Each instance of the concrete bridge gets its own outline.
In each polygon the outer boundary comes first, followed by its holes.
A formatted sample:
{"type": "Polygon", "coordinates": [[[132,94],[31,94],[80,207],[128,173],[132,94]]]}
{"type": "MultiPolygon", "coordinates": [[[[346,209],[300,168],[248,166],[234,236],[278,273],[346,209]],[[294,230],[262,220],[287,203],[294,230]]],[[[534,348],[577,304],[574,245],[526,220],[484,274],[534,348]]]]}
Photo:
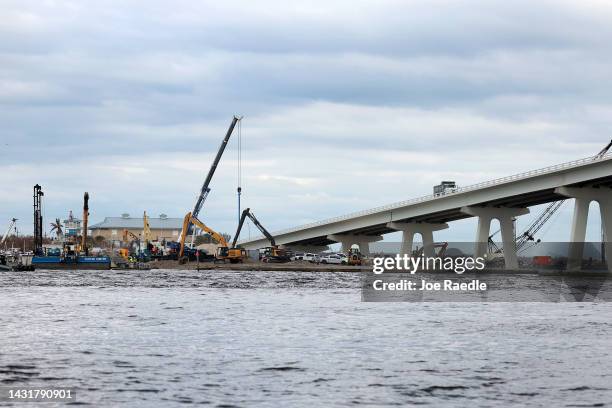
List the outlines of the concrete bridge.
{"type": "MultiPolygon", "coordinates": [[[[477,257],[486,252],[491,220],[497,219],[500,224],[506,268],[518,268],[518,263],[513,228],[512,218],[529,212],[530,206],[571,198],[575,199],[570,242],[583,243],[585,239],[588,208],[591,201],[599,202],[605,237],[612,237],[612,154],[604,154],[586,158],[467,186],[442,195],[429,195],[341,216],[272,233],[277,243],[288,247],[313,248],[325,246],[334,243],[341,243],[344,250],[356,243],[365,254],[369,253],[369,243],[382,240],[384,234],[402,231],[402,253],[408,253],[411,249],[415,233],[421,234],[426,256],[433,256],[433,232],[448,228],[450,222],[469,217],[478,217],[478,222],[475,237],[477,257]]],[[[239,243],[248,250],[268,246],[269,242],[263,236],[248,240],[244,240],[239,243]]],[[[573,245],[571,250],[570,259],[582,259],[582,245],[573,245]]],[[[606,243],[606,253],[612,257],[612,246],[606,243]]],[[[612,273],[612,261],[608,266],[612,273]]]]}

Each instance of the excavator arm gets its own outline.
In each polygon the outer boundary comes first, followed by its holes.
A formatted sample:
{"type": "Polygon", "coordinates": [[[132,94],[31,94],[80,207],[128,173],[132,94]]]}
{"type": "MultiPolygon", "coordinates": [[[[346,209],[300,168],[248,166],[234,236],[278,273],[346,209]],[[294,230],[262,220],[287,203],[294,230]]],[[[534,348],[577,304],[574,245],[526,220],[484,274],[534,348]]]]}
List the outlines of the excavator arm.
{"type": "Polygon", "coordinates": [[[220,234],[204,224],[204,223],[194,216],[190,212],[186,214],[184,219],[181,236],[180,243],[180,248],[179,259],[183,257],[184,253],[186,235],[190,225],[194,225],[211,235],[212,238],[218,242],[220,246],[224,247],[228,246],[226,239],[220,234]]]}
{"type": "Polygon", "coordinates": [[[242,213],[236,233],[233,239],[231,251],[238,250],[236,247],[237,241],[246,217],[249,217],[254,224],[269,241],[270,241],[271,247],[265,249],[264,256],[260,259],[264,262],[289,262],[290,257],[286,250],[277,247],[275,239],[269,231],[264,227],[250,210],[248,207],[242,213]]]}
{"type": "Polygon", "coordinates": [[[236,233],[234,236],[232,244],[232,248],[235,248],[239,236],[243,225],[246,219],[247,215],[262,233],[270,242],[272,247],[276,246],[275,238],[267,231],[254,215],[250,212],[250,208],[246,208],[242,213],[236,233]]]}
{"type": "Polygon", "coordinates": [[[128,242],[130,237],[139,242],[140,241],[140,237],[139,237],[130,231],[126,229],[124,229],[123,232],[123,240],[124,242],[128,242]]]}

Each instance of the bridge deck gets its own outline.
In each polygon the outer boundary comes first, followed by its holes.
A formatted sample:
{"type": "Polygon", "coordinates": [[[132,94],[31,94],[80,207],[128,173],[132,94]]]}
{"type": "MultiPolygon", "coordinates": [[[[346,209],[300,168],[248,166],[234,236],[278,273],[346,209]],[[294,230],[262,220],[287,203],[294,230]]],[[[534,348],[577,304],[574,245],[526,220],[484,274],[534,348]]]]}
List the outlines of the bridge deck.
{"type": "MultiPolygon", "coordinates": [[[[273,233],[278,243],[289,245],[293,244],[306,245],[327,245],[335,242],[328,239],[326,235],[349,233],[354,234],[377,235],[395,232],[386,226],[388,222],[407,222],[412,221],[437,223],[448,222],[470,217],[459,210],[464,206],[491,206],[526,207],[560,200],[566,198],[553,192],[557,186],[579,186],[612,187],[612,153],[600,158],[591,157],[484,182],[460,188],[456,191],[439,196],[429,195],[337,217],[273,233]]],[[[263,236],[250,240],[241,242],[246,248],[253,248],[265,244],[263,236]]]]}

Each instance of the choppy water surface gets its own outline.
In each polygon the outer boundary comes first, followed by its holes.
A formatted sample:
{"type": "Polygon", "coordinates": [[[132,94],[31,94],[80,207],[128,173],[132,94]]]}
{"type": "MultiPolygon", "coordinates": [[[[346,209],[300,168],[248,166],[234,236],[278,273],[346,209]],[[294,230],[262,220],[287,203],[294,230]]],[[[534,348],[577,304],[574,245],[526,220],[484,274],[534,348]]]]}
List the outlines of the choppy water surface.
{"type": "Polygon", "coordinates": [[[603,406],[612,404],[612,304],[568,303],[360,303],[359,276],[351,273],[208,272],[154,271],[13,272],[0,274],[0,385],[76,386],[78,403],[96,406],[173,406],[182,403],[208,404],[212,406],[368,406],[397,405],[464,406],[603,406]]]}

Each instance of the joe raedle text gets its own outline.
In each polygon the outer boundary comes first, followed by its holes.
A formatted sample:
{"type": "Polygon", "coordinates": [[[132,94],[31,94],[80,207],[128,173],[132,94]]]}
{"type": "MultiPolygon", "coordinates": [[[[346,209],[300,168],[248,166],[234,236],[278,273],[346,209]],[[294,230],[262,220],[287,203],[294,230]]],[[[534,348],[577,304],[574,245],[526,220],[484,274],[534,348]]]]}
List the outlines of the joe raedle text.
{"type": "Polygon", "coordinates": [[[423,279],[415,281],[407,279],[403,279],[397,282],[386,282],[381,279],[376,279],[372,285],[374,290],[381,291],[451,291],[473,291],[475,292],[487,290],[487,284],[478,280],[471,280],[467,282],[457,282],[450,279],[446,279],[441,282],[430,282],[423,279]]]}

